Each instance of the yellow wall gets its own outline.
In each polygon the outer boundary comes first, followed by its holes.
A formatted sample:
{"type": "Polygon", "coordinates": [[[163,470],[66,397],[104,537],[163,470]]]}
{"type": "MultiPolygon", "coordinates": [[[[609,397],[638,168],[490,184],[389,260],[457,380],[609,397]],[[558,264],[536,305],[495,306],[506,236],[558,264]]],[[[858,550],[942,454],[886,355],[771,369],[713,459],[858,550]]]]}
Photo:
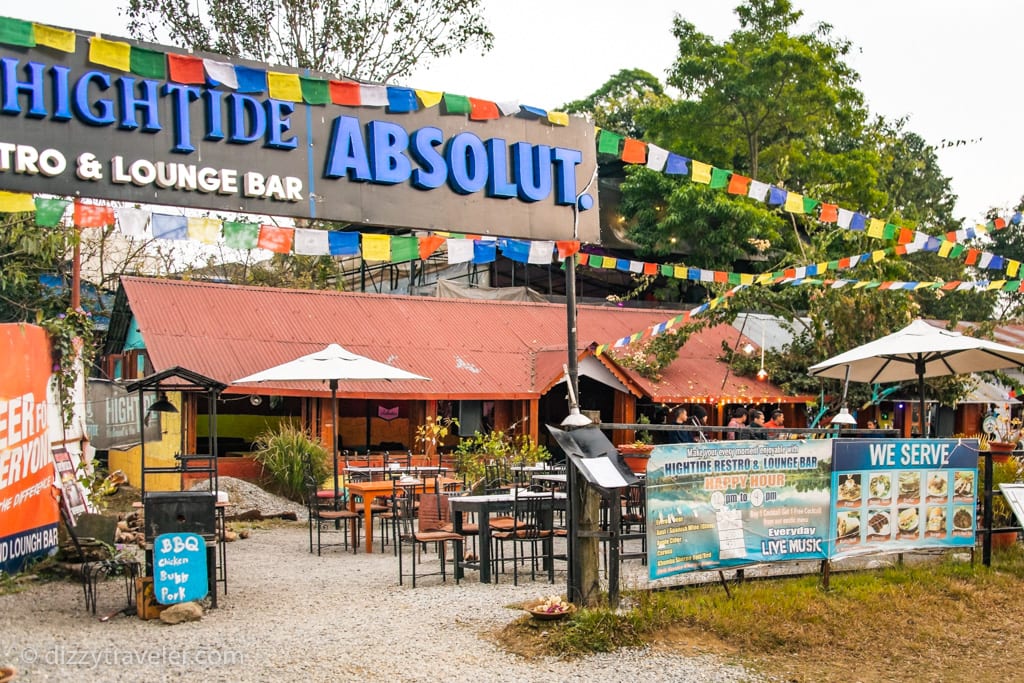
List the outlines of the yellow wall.
{"type": "MultiPolygon", "coordinates": [[[[290,418],[281,416],[232,414],[218,414],[217,419],[217,437],[238,437],[251,441],[257,436],[277,427],[283,422],[291,420],[297,424],[301,421],[297,418],[290,418]]],[[[196,432],[198,438],[206,438],[209,433],[209,416],[205,413],[196,417],[196,432]]]]}
{"type": "MultiPolygon", "coordinates": [[[[162,441],[146,443],[146,462],[148,467],[172,467],[178,465],[174,456],[181,452],[182,432],[182,402],[180,393],[168,392],[167,397],[178,409],[178,413],[161,413],[162,441]]],[[[141,448],[137,446],[127,451],[109,450],[109,469],[112,471],[120,469],[128,476],[129,484],[135,487],[141,487],[141,448]]],[[[179,474],[150,474],[146,479],[146,491],[176,491],[181,489],[181,478],[179,474]]]]}

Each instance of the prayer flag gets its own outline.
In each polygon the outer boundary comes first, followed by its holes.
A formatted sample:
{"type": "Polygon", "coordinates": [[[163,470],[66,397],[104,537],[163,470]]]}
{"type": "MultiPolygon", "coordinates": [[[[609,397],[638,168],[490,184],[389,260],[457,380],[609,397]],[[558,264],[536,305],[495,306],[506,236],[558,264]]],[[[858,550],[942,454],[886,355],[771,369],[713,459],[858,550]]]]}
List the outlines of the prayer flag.
{"type": "Polygon", "coordinates": [[[202,59],[186,55],[171,53],[167,53],[169,80],[183,84],[189,84],[206,85],[205,70],[202,59]]]}
{"type": "Polygon", "coordinates": [[[183,240],[187,238],[187,218],[182,215],[173,215],[154,213],[152,215],[152,227],[154,238],[172,240],[183,240]]]}
{"type": "Polygon", "coordinates": [[[547,118],[548,115],[546,110],[534,106],[524,105],[520,105],[520,111],[531,115],[538,118],[547,118]]]}
{"type": "Polygon", "coordinates": [[[264,70],[238,65],[235,68],[238,86],[237,91],[241,93],[264,93],[267,89],[267,72],[264,70]]]}
{"type": "Polygon", "coordinates": [[[863,213],[855,212],[852,217],[850,224],[850,230],[864,230],[866,222],[866,217],[863,213]]]}
{"type": "Polygon", "coordinates": [[[27,193],[23,193],[0,191],[0,213],[35,212],[37,208],[32,195],[27,193]]]}
{"type": "Polygon", "coordinates": [[[378,106],[383,107],[388,105],[387,87],[379,85],[368,85],[364,84],[360,86],[360,97],[362,106],[378,106]]]}
{"type": "Polygon", "coordinates": [[[469,118],[472,120],[486,120],[497,119],[501,116],[496,103],[491,101],[470,97],[468,99],[470,106],[469,118]]]}
{"type": "Polygon", "coordinates": [[[35,198],[34,205],[36,216],[36,224],[41,227],[54,227],[58,225],[62,219],[70,202],[71,201],[51,198],[35,198]]]}
{"type": "Polygon", "coordinates": [[[272,99],[276,99],[281,101],[298,102],[302,102],[302,89],[298,74],[276,72],[268,71],[267,76],[269,94],[272,99]]]}
{"type": "Polygon", "coordinates": [[[35,41],[37,46],[43,46],[68,53],[74,53],[76,49],[76,35],[74,31],[65,30],[37,23],[34,26],[35,41]]]}
{"type": "Polygon", "coordinates": [[[333,104],[345,106],[361,106],[361,101],[359,84],[354,82],[332,81],[329,82],[330,97],[333,104]]]}
{"type": "Polygon", "coordinates": [[[785,203],[788,192],[784,189],[774,186],[770,186],[768,198],[766,203],[770,206],[779,206],[785,203]]]}
{"type": "Polygon", "coordinates": [[[428,108],[436,106],[441,100],[443,96],[443,92],[422,90],[416,90],[416,94],[424,108],[428,108]]]}
{"type": "Polygon", "coordinates": [[[388,111],[396,113],[405,113],[417,111],[419,106],[415,90],[407,88],[387,86],[388,104],[388,111]]]}
{"type": "Polygon", "coordinates": [[[26,21],[10,18],[0,17],[0,43],[23,47],[32,47],[36,46],[35,29],[33,23],[26,21]]]}
{"type": "Polygon", "coordinates": [[[130,53],[130,72],[148,79],[167,80],[167,62],[165,53],[133,46],[130,53]]]}
{"type": "Polygon", "coordinates": [[[690,173],[689,166],[690,159],[670,152],[666,161],[664,173],[672,175],[686,175],[690,173]]]}
{"type": "Polygon", "coordinates": [[[704,184],[709,184],[711,181],[711,176],[712,166],[703,162],[693,160],[691,177],[692,181],[704,184]]]}
{"type": "Polygon", "coordinates": [[[299,79],[301,90],[302,100],[307,103],[313,105],[325,105],[331,103],[330,91],[328,81],[324,79],[300,76],[299,79]]]}
{"type": "Polygon", "coordinates": [[[468,97],[445,92],[443,97],[444,109],[446,114],[469,114],[471,110],[471,106],[468,97]]]}
{"type": "Polygon", "coordinates": [[[106,40],[98,36],[90,37],[89,62],[123,71],[130,71],[130,56],[131,46],[126,42],[106,40]]]}
{"type": "Polygon", "coordinates": [[[819,218],[821,222],[829,223],[836,222],[838,218],[838,206],[834,204],[822,203],[819,218]]]}
{"type": "Polygon", "coordinates": [[[476,264],[493,263],[496,259],[496,242],[492,240],[473,240],[473,255],[472,262],[476,264]]]}
{"type": "Polygon", "coordinates": [[[819,200],[818,200],[804,196],[803,199],[803,213],[808,214],[812,214],[814,210],[817,206],[819,204],[819,200]]]}
{"type": "Polygon", "coordinates": [[[205,217],[189,217],[187,220],[187,234],[189,238],[199,241],[205,244],[216,244],[220,237],[222,221],[218,219],[205,217]]]}
{"type": "Polygon", "coordinates": [[[866,232],[868,236],[876,238],[882,238],[884,230],[884,222],[881,220],[873,217],[868,224],[866,232]]]}
{"type": "Polygon", "coordinates": [[[390,240],[390,235],[384,234],[362,234],[362,256],[363,260],[389,261],[391,257],[390,240]]]}
{"type": "Polygon", "coordinates": [[[852,222],[853,212],[847,209],[839,208],[837,215],[837,223],[839,227],[849,229],[852,222]]]}
{"type": "Polygon", "coordinates": [[[501,251],[503,255],[510,260],[521,263],[527,263],[529,252],[529,245],[526,241],[513,239],[500,240],[501,251]]]}
{"type": "Polygon", "coordinates": [[[445,242],[445,238],[437,235],[429,235],[419,238],[418,248],[420,260],[426,260],[445,242]]]}
{"type": "Polygon", "coordinates": [[[281,253],[288,254],[291,250],[294,233],[293,228],[280,227],[266,224],[261,224],[259,230],[259,236],[257,242],[257,247],[276,253],[281,253]]]}
{"type": "Polygon", "coordinates": [[[328,231],[328,239],[329,251],[332,256],[353,256],[359,254],[360,233],[354,232],[328,231]]]}
{"type": "Polygon", "coordinates": [[[623,137],[612,132],[602,129],[598,135],[598,153],[617,155],[619,154],[619,144],[623,141],[623,137]]]}
{"type": "Polygon", "coordinates": [[[803,200],[803,195],[793,192],[789,192],[786,197],[786,200],[784,204],[784,210],[790,213],[800,214],[804,213],[803,200]]]}
{"type": "Polygon", "coordinates": [[[464,263],[472,260],[474,251],[474,241],[470,239],[459,238],[448,239],[447,243],[448,255],[448,263],[453,264],[464,263]]]}
{"type": "Polygon", "coordinates": [[[563,260],[572,256],[578,253],[580,249],[580,242],[575,240],[563,240],[555,242],[558,250],[558,256],[559,260],[563,260]]]}
{"type": "Polygon", "coordinates": [[[393,236],[390,241],[390,260],[394,263],[411,261],[419,259],[419,238],[414,236],[393,236]]]}
{"type": "Polygon", "coordinates": [[[748,192],[752,181],[751,177],[747,177],[737,173],[733,173],[729,181],[727,191],[729,194],[742,195],[746,195],[748,192]]]}
{"type": "Polygon", "coordinates": [[[136,208],[124,208],[116,210],[120,233],[128,237],[135,237],[142,238],[146,237],[146,227],[149,222],[151,213],[148,210],[136,208]]]}
{"type": "Polygon", "coordinates": [[[653,144],[648,144],[648,152],[647,167],[653,170],[660,172],[664,170],[668,156],[668,151],[653,144]]]}
{"type": "Polygon", "coordinates": [[[712,168],[710,183],[710,187],[714,189],[721,189],[727,187],[729,178],[731,171],[721,169],[717,168],[712,168]]]}
{"type": "Polygon", "coordinates": [[[569,118],[567,112],[561,112],[553,111],[547,113],[547,119],[551,124],[561,126],[568,126],[569,122],[569,118]]]}
{"type": "Polygon", "coordinates": [[[505,101],[495,102],[498,108],[503,116],[511,116],[520,112],[521,108],[517,99],[512,101],[505,101]]]}
{"type": "Polygon", "coordinates": [[[215,85],[221,85],[237,91],[238,85],[238,80],[235,67],[232,63],[215,61],[210,59],[204,59],[203,64],[208,80],[215,85]]]}
{"type": "Polygon", "coordinates": [[[114,224],[115,220],[113,208],[108,206],[93,204],[84,204],[80,200],[76,200],[74,206],[74,211],[73,215],[74,225],[78,227],[102,227],[114,224]]]}
{"type": "Polygon", "coordinates": [[[297,255],[326,255],[330,254],[328,231],[324,230],[295,228],[294,237],[294,253],[297,255]]]}
{"type": "Polygon", "coordinates": [[[256,223],[240,222],[225,222],[223,225],[223,233],[226,246],[234,249],[245,250],[256,248],[258,243],[260,225],[256,223]]]}
{"type": "Polygon", "coordinates": [[[770,186],[766,183],[756,180],[751,180],[750,187],[747,196],[758,201],[764,202],[767,194],[769,192],[770,186]]]}
{"type": "Polygon", "coordinates": [[[625,163],[638,164],[642,164],[646,163],[646,145],[642,141],[632,138],[626,138],[624,142],[621,158],[625,163]]]}

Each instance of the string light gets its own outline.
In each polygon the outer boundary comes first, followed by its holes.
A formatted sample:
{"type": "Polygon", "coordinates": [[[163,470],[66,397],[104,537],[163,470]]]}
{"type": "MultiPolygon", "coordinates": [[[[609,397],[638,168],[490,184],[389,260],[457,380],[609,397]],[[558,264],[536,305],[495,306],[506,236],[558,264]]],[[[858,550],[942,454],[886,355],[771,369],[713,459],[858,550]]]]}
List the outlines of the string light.
{"type": "Polygon", "coordinates": [[[765,325],[762,325],[761,359],[761,364],[760,369],[757,374],[757,379],[760,381],[766,381],[768,377],[768,373],[765,369],[764,364],[764,356],[765,348],[764,350],[765,338],[765,325]]]}

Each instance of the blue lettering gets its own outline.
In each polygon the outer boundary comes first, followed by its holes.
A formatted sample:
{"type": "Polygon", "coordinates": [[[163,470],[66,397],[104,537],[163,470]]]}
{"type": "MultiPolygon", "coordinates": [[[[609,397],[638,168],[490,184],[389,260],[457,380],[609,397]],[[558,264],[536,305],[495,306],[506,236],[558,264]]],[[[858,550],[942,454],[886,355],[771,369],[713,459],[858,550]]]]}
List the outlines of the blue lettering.
{"type": "Polygon", "coordinates": [[[491,138],[486,143],[489,154],[489,175],[487,185],[487,196],[502,198],[511,198],[516,196],[516,186],[509,179],[509,166],[506,141],[499,138],[491,138]]]}
{"type": "Polygon", "coordinates": [[[196,150],[191,143],[190,102],[198,98],[200,93],[198,88],[191,86],[170,83],[166,83],[163,88],[163,95],[173,95],[175,125],[174,130],[175,145],[171,148],[173,152],[182,153],[190,153],[196,150]]]}
{"type": "Polygon", "coordinates": [[[475,134],[464,132],[456,135],[449,141],[446,151],[446,157],[449,168],[449,185],[455,191],[461,194],[471,194],[484,188],[487,181],[487,152],[482,142],[475,134]]]}
{"type": "Polygon", "coordinates": [[[158,85],[156,81],[148,80],[143,80],[140,85],[142,92],[141,97],[136,97],[134,85],[136,79],[129,77],[121,77],[118,82],[120,109],[120,117],[119,128],[131,130],[139,127],[136,117],[136,109],[142,110],[144,116],[143,131],[151,133],[159,132],[162,128],[159,122],[158,95],[158,85]]]}
{"type": "Polygon", "coordinates": [[[67,67],[56,65],[52,67],[53,79],[53,95],[54,99],[53,106],[52,119],[59,121],[69,121],[72,117],[69,82],[70,69],[67,67]]]}
{"type": "Polygon", "coordinates": [[[550,168],[551,148],[544,145],[533,146],[526,142],[519,142],[513,145],[513,165],[519,196],[523,201],[534,202],[542,200],[550,194],[552,182],[550,168]]]}
{"type": "Polygon", "coordinates": [[[411,136],[412,145],[410,151],[414,159],[421,168],[412,171],[411,180],[413,186],[422,190],[434,189],[444,184],[447,179],[447,167],[443,157],[436,148],[443,140],[443,133],[438,127],[424,127],[413,132],[411,136]]]}
{"type": "Polygon", "coordinates": [[[555,168],[555,203],[562,205],[570,205],[575,202],[576,186],[575,182],[576,174],[576,167],[583,161],[582,151],[558,147],[552,150],[552,157],[555,168]]]}
{"type": "Polygon", "coordinates": [[[235,144],[245,144],[253,142],[263,137],[266,127],[266,116],[263,108],[258,100],[248,95],[233,93],[228,98],[230,109],[228,142],[235,144]]]}
{"type": "Polygon", "coordinates": [[[293,136],[286,140],[282,138],[285,133],[290,132],[291,124],[288,116],[294,112],[294,104],[271,99],[266,104],[269,122],[267,128],[267,134],[268,138],[265,146],[277,149],[293,149],[297,147],[297,139],[293,136]]]}
{"type": "Polygon", "coordinates": [[[223,100],[223,92],[208,89],[202,94],[206,117],[205,139],[213,141],[223,140],[225,136],[222,120],[223,100]]]}
{"type": "Polygon", "coordinates": [[[30,97],[30,107],[27,115],[32,118],[41,118],[47,116],[43,98],[43,73],[44,65],[36,62],[30,62],[25,65],[25,72],[30,80],[24,81],[18,81],[16,70],[19,61],[12,58],[2,58],[3,96],[2,110],[4,114],[16,115],[21,113],[21,107],[18,97],[19,93],[27,93],[30,97]]]}
{"type": "Polygon", "coordinates": [[[340,116],[334,120],[327,156],[327,163],[324,175],[328,178],[339,178],[347,176],[352,180],[359,181],[367,181],[372,179],[365,146],[361,134],[359,121],[356,117],[340,116]]]}
{"type": "Polygon", "coordinates": [[[372,170],[373,182],[387,184],[396,184],[409,179],[411,171],[411,163],[403,153],[408,146],[409,138],[405,130],[397,124],[380,121],[372,121],[367,124],[369,148],[369,157],[372,170]]]}
{"type": "Polygon", "coordinates": [[[95,126],[106,126],[115,122],[115,117],[113,111],[113,104],[110,99],[103,98],[97,99],[93,105],[89,100],[89,85],[95,80],[99,86],[101,91],[107,90],[110,86],[110,76],[106,73],[95,71],[85,73],[77,82],[74,89],[74,109],[77,117],[85,123],[95,126]]]}

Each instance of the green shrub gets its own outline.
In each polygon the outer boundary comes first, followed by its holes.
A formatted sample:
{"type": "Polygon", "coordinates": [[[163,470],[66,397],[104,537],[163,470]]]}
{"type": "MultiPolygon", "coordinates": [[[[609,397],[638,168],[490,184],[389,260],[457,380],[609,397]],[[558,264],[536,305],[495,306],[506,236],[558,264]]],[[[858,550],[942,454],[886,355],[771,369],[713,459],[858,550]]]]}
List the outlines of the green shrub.
{"type": "Polygon", "coordinates": [[[285,422],[257,436],[253,443],[253,457],[261,463],[271,480],[271,486],[276,492],[293,500],[304,502],[306,497],[305,485],[306,461],[311,462],[313,474],[317,482],[323,481],[331,471],[330,466],[330,454],[320,442],[313,439],[311,434],[290,423],[285,422]]]}
{"type": "Polygon", "coordinates": [[[511,433],[516,424],[504,431],[495,430],[485,434],[478,431],[471,436],[461,439],[455,451],[456,468],[461,473],[465,474],[466,480],[472,484],[483,480],[486,464],[493,462],[503,462],[508,465],[531,465],[551,459],[550,452],[542,445],[538,444],[527,434],[516,435],[511,433]]]}

